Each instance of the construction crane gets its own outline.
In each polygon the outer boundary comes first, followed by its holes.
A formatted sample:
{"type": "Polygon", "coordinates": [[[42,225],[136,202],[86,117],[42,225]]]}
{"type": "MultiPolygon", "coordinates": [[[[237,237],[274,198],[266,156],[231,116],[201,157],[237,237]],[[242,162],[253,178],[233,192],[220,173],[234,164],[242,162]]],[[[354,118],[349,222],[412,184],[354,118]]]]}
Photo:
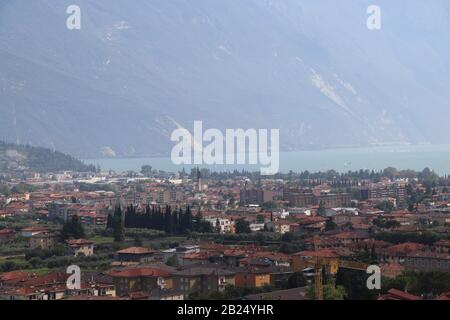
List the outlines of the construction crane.
{"type": "Polygon", "coordinates": [[[330,274],[334,275],[338,272],[340,268],[356,270],[363,271],[367,271],[368,264],[363,263],[355,261],[342,260],[338,258],[327,258],[315,257],[307,261],[304,261],[304,265],[307,267],[314,268],[314,275],[315,297],[316,300],[323,300],[323,268],[325,267],[329,269],[330,274]]]}
{"type": "Polygon", "coordinates": [[[311,256],[311,259],[301,260],[300,264],[296,267],[298,271],[302,271],[306,268],[313,268],[314,270],[315,300],[323,300],[323,268],[326,267],[329,273],[333,275],[337,274],[340,268],[356,270],[365,271],[367,270],[368,264],[360,262],[354,261],[343,260],[337,257],[320,257],[319,255],[311,256]]]}

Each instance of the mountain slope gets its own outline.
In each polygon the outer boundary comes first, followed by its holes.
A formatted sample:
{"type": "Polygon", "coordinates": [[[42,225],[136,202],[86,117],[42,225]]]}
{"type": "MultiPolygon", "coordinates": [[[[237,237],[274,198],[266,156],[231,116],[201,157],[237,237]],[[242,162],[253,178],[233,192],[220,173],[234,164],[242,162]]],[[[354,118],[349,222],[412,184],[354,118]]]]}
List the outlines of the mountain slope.
{"type": "Polygon", "coordinates": [[[0,171],[8,171],[19,170],[17,171],[30,170],[36,172],[50,172],[67,171],[88,172],[92,172],[96,170],[96,168],[92,166],[86,165],[81,161],[65,154],[40,147],[22,146],[0,142],[0,171]]]}
{"type": "Polygon", "coordinates": [[[366,8],[372,1],[225,0],[221,1],[193,0],[153,1],[141,0],[127,1],[115,0],[77,1],[82,10],[82,30],[70,31],[65,28],[66,10],[71,1],[36,0],[31,2],[15,0],[0,3],[0,77],[1,99],[0,138],[54,148],[80,156],[138,156],[167,154],[171,146],[169,136],[176,122],[191,130],[193,120],[203,120],[206,127],[227,128],[281,128],[281,148],[288,150],[349,145],[364,145],[390,143],[449,143],[448,129],[450,88],[450,4],[443,0],[422,1],[418,0],[377,1],[382,9],[383,25],[379,32],[366,29],[366,8]]]}

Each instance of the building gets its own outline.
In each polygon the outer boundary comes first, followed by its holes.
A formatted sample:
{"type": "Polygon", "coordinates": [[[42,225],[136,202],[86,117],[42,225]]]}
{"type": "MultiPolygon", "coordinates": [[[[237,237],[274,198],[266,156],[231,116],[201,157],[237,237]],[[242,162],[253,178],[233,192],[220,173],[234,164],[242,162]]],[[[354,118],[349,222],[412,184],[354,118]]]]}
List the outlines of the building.
{"type": "Polygon", "coordinates": [[[336,208],[347,207],[351,206],[351,198],[350,194],[344,193],[335,194],[327,193],[323,193],[323,194],[316,196],[315,197],[315,205],[321,205],[325,207],[326,208],[336,208]]]}
{"type": "Polygon", "coordinates": [[[368,200],[382,200],[390,198],[396,199],[400,202],[406,202],[407,198],[407,193],[405,184],[393,183],[381,183],[377,184],[374,184],[370,186],[362,188],[360,192],[361,192],[361,198],[363,201],[368,200]]]}
{"type": "Polygon", "coordinates": [[[147,203],[149,202],[153,202],[161,204],[167,204],[180,202],[184,200],[184,196],[182,192],[173,190],[159,190],[157,191],[153,191],[147,194],[147,203]]]}
{"type": "Polygon", "coordinates": [[[204,220],[208,222],[212,225],[214,231],[219,230],[220,227],[220,232],[221,234],[230,233],[232,232],[232,228],[231,221],[229,218],[219,217],[210,216],[208,217],[204,217],[204,220]]]}
{"type": "Polygon", "coordinates": [[[437,241],[434,245],[436,249],[436,252],[441,253],[445,253],[450,254],[450,240],[446,240],[442,239],[442,240],[437,241]]]}
{"type": "Polygon", "coordinates": [[[303,300],[307,300],[306,295],[306,288],[292,288],[294,289],[279,290],[266,293],[254,294],[245,296],[243,300],[277,300],[288,301],[303,300]]]}
{"type": "Polygon", "coordinates": [[[150,267],[139,267],[120,270],[112,270],[109,274],[113,279],[114,284],[116,288],[116,294],[121,297],[128,296],[139,292],[148,294],[156,289],[173,289],[173,273],[166,270],[148,266],[150,267]]]}
{"type": "Polygon", "coordinates": [[[91,241],[84,239],[76,239],[74,240],[67,240],[66,243],[66,252],[68,255],[77,256],[83,255],[86,256],[90,256],[94,254],[94,243],[91,241]]]}
{"type": "Polygon", "coordinates": [[[21,271],[14,271],[0,274],[0,300],[56,300],[67,299],[74,296],[95,297],[115,297],[115,289],[110,279],[92,274],[86,277],[82,275],[80,289],[68,289],[67,284],[68,274],[64,272],[54,272],[41,276],[34,274],[21,271]]]}
{"type": "Polygon", "coordinates": [[[174,281],[175,288],[185,293],[186,299],[191,294],[208,294],[223,291],[227,285],[235,286],[235,272],[217,267],[218,266],[198,265],[186,266],[183,270],[177,272],[174,281]]]}
{"type": "Polygon", "coordinates": [[[412,252],[407,255],[404,259],[404,264],[405,268],[409,270],[424,271],[433,271],[450,272],[450,254],[442,254],[430,252],[412,252]]]}
{"type": "Polygon", "coordinates": [[[38,234],[43,234],[50,233],[50,232],[47,228],[39,227],[28,227],[30,228],[26,228],[22,229],[21,234],[23,237],[28,238],[34,236],[38,234]]]}
{"type": "Polygon", "coordinates": [[[313,206],[322,205],[326,208],[350,207],[351,203],[351,198],[350,194],[344,193],[332,194],[334,193],[323,192],[319,194],[315,194],[312,190],[308,189],[286,189],[283,193],[283,199],[289,202],[289,205],[293,207],[309,207],[313,206]]]}
{"type": "Polygon", "coordinates": [[[155,251],[146,248],[140,247],[132,247],[125,249],[119,251],[118,250],[116,254],[117,256],[117,260],[121,261],[122,262],[147,262],[153,258],[155,251]]]}
{"type": "Polygon", "coordinates": [[[380,249],[377,253],[378,259],[381,262],[395,263],[402,264],[405,262],[405,258],[411,253],[413,253],[421,251],[425,251],[429,247],[423,244],[415,243],[402,243],[399,244],[380,249]]]}
{"type": "Polygon", "coordinates": [[[245,188],[240,190],[240,204],[243,205],[250,205],[252,204],[257,205],[261,205],[265,203],[274,201],[275,196],[275,192],[273,191],[261,189],[251,188],[253,189],[247,189],[245,188]]]}
{"type": "Polygon", "coordinates": [[[413,301],[422,300],[422,298],[400,290],[396,289],[390,289],[387,294],[381,295],[376,299],[379,300],[402,300],[413,301]]]}
{"type": "Polygon", "coordinates": [[[236,271],[235,282],[235,286],[238,287],[258,288],[271,285],[270,271],[266,270],[250,269],[244,268],[236,271]]]}
{"type": "Polygon", "coordinates": [[[0,243],[3,243],[11,241],[15,239],[16,237],[16,233],[14,230],[10,229],[1,229],[0,232],[0,243]]]}
{"type": "Polygon", "coordinates": [[[35,235],[34,235],[29,238],[29,244],[30,248],[34,249],[39,248],[39,249],[48,250],[54,247],[54,246],[57,242],[57,236],[53,234],[49,233],[40,233],[35,235]]]}
{"type": "Polygon", "coordinates": [[[319,249],[321,250],[309,251],[304,251],[296,253],[292,255],[292,266],[295,271],[302,271],[308,268],[313,267],[316,261],[318,260],[325,263],[328,269],[327,271],[332,274],[336,274],[339,267],[339,255],[334,250],[330,249],[319,249]]]}
{"type": "Polygon", "coordinates": [[[284,201],[288,201],[290,206],[293,207],[309,207],[314,205],[315,203],[315,197],[312,191],[313,190],[291,189],[287,189],[283,191],[283,199],[284,201]]]}

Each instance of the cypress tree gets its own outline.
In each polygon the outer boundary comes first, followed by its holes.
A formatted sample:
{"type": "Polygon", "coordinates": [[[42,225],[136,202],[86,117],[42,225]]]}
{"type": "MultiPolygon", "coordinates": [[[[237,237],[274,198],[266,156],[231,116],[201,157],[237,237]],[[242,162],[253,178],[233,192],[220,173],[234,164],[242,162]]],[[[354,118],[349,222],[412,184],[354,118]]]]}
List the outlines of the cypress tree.
{"type": "Polygon", "coordinates": [[[117,242],[121,242],[123,241],[125,237],[124,233],[124,229],[122,217],[122,211],[120,205],[118,205],[115,210],[113,220],[113,231],[114,241],[117,242]]]}

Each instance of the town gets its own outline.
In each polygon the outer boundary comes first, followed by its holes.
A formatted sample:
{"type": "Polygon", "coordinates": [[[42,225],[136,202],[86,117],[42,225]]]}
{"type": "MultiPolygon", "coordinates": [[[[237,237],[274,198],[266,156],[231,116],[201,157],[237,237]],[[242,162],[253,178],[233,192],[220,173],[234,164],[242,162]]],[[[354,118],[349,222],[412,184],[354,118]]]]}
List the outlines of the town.
{"type": "Polygon", "coordinates": [[[16,168],[0,171],[0,300],[201,300],[210,299],[273,300],[449,300],[450,293],[450,177],[439,175],[427,168],[419,172],[389,168],[378,172],[366,170],[343,173],[333,171],[321,172],[280,173],[270,177],[247,171],[213,172],[202,167],[173,173],[161,171],[146,165],[138,172],[118,173],[91,167],[86,171],[39,172],[16,168]],[[381,289],[367,289],[367,267],[377,265],[381,271],[381,289]],[[67,288],[67,268],[72,265],[79,266],[81,273],[81,285],[77,288],[67,288]]]}

